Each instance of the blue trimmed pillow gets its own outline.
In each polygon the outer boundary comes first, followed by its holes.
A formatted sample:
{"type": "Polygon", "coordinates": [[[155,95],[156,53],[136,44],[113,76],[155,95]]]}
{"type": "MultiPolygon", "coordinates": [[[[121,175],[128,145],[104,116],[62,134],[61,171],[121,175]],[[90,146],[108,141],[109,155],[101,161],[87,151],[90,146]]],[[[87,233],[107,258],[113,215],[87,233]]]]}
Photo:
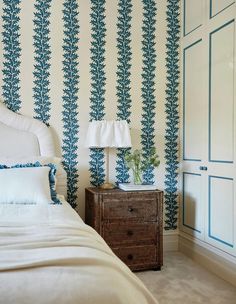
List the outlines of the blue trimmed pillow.
{"type": "MultiPolygon", "coordinates": [[[[8,169],[9,171],[10,169],[35,168],[49,168],[48,175],[49,184],[50,196],[51,200],[53,203],[54,204],[61,204],[61,201],[58,199],[56,191],[56,174],[57,168],[56,170],[56,165],[50,163],[46,165],[43,165],[39,162],[34,162],[36,163],[18,164],[17,164],[13,166],[8,166],[1,164],[0,165],[0,170],[5,169],[7,169],[7,172],[5,173],[9,173],[8,169]]],[[[11,170],[14,172],[12,172],[15,176],[15,170],[11,170]]],[[[1,202],[1,194],[0,196],[0,204],[1,202]]],[[[2,189],[3,194],[4,193],[4,189],[2,189]]],[[[0,177],[4,178],[4,175],[0,177]]],[[[46,197],[46,195],[45,194],[44,201],[46,197]]],[[[10,203],[14,203],[14,201],[13,201],[10,203]]],[[[19,177],[17,177],[18,179],[19,182],[19,177]]],[[[0,195],[1,193],[1,189],[0,190],[0,195]]],[[[11,190],[14,192],[14,189],[11,190]]],[[[8,178],[9,178],[9,174],[8,174],[8,178]]],[[[26,187],[29,185],[25,185],[26,187]]],[[[16,196],[16,200],[17,202],[17,198],[16,196]]]]}
{"type": "Polygon", "coordinates": [[[21,164],[34,163],[38,162],[43,165],[47,165],[47,164],[51,163],[56,165],[57,172],[56,173],[56,190],[57,194],[63,195],[66,199],[67,195],[67,175],[64,169],[60,158],[56,157],[41,156],[21,157],[13,157],[15,158],[10,157],[6,157],[0,156],[0,164],[3,164],[9,167],[17,164],[21,164]]]}

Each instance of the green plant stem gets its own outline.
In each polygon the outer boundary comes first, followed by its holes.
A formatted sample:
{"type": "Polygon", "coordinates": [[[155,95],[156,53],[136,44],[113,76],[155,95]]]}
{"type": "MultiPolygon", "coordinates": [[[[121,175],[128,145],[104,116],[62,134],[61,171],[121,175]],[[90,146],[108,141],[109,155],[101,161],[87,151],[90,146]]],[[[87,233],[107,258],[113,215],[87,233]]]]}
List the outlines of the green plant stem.
{"type": "Polygon", "coordinates": [[[135,184],[140,185],[138,184],[142,184],[142,179],[141,174],[142,174],[141,170],[136,169],[138,168],[133,168],[132,171],[133,171],[134,183],[135,184]]]}

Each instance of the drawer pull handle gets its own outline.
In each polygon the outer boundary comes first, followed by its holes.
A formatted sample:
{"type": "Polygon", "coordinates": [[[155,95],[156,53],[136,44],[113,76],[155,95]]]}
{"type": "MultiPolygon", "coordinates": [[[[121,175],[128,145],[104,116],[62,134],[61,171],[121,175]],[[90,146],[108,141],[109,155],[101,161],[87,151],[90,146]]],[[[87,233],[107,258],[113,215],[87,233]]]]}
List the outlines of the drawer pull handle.
{"type": "Polygon", "coordinates": [[[128,260],[133,260],[133,256],[134,255],[130,254],[127,256],[128,260]]]}
{"type": "Polygon", "coordinates": [[[199,169],[205,171],[207,171],[208,168],[205,166],[200,166],[199,169]]]}
{"type": "Polygon", "coordinates": [[[132,236],[133,235],[133,231],[129,230],[128,229],[127,234],[128,236],[132,236]]]}
{"type": "Polygon", "coordinates": [[[135,210],[131,207],[129,207],[128,210],[129,212],[133,212],[135,210]]]}

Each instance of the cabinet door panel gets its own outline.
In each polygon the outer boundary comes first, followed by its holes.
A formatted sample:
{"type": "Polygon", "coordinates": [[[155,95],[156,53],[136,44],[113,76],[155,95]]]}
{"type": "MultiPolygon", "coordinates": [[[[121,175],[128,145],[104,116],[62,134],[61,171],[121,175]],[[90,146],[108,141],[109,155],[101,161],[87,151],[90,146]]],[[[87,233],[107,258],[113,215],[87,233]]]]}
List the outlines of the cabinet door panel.
{"type": "Polygon", "coordinates": [[[209,183],[208,220],[208,237],[211,243],[223,249],[227,249],[229,252],[234,246],[234,181],[232,177],[209,176],[209,183]]]}
{"type": "Polygon", "coordinates": [[[183,156],[184,160],[200,161],[202,158],[202,149],[203,135],[204,129],[202,122],[202,117],[204,117],[204,99],[202,95],[202,89],[203,85],[202,80],[203,79],[202,75],[203,71],[202,60],[202,39],[184,49],[184,72],[183,105],[183,156]]]}
{"type": "Polygon", "coordinates": [[[210,0],[210,16],[213,17],[221,12],[230,6],[236,1],[234,0],[210,0]]]}
{"type": "Polygon", "coordinates": [[[210,69],[209,74],[210,80],[209,118],[209,160],[216,162],[233,162],[234,158],[234,81],[234,22],[232,21],[222,26],[210,34],[210,69]]]}
{"type": "Polygon", "coordinates": [[[184,0],[184,34],[187,35],[187,34],[192,32],[200,26],[201,26],[202,22],[202,8],[203,0],[197,0],[199,1],[193,0],[184,0]]]}
{"type": "Polygon", "coordinates": [[[203,213],[201,194],[202,191],[201,186],[201,176],[200,174],[184,172],[183,175],[183,227],[187,232],[195,235],[199,237],[202,233],[203,222],[202,211],[203,213]]]}

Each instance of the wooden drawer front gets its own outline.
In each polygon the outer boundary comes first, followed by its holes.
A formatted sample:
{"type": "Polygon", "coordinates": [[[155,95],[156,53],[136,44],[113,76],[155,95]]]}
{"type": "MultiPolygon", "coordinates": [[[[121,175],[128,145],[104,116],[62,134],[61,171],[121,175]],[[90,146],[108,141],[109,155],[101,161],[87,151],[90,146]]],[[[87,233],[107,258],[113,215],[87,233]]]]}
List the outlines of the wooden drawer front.
{"type": "Polygon", "coordinates": [[[113,251],[123,262],[129,266],[142,265],[153,264],[157,263],[157,250],[156,246],[132,246],[134,247],[114,248],[113,251]]]}
{"type": "Polygon", "coordinates": [[[114,197],[108,195],[103,197],[103,206],[102,204],[103,212],[103,218],[111,220],[112,219],[134,219],[141,218],[146,220],[155,221],[157,220],[157,200],[155,195],[139,196],[135,195],[132,198],[127,195],[122,195],[114,197]]]}
{"type": "Polygon", "coordinates": [[[127,224],[111,223],[107,223],[103,225],[103,236],[106,241],[109,245],[114,247],[118,245],[146,245],[157,244],[157,226],[155,222],[150,222],[148,223],[131,223],[127,224]]]}

